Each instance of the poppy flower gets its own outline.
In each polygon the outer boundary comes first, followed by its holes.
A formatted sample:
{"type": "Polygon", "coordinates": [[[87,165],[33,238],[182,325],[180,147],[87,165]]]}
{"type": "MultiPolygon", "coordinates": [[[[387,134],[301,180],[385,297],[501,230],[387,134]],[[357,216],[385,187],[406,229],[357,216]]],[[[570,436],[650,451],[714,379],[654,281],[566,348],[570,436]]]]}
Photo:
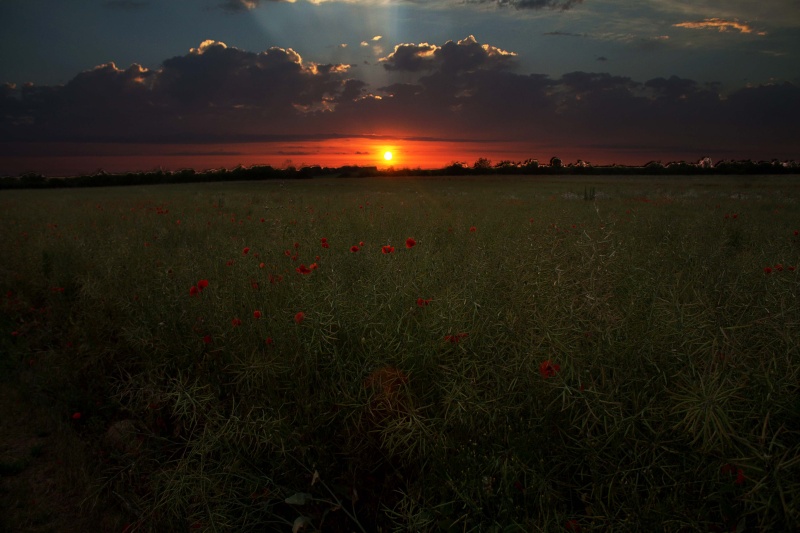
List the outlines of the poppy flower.
{"type": "Polygon", "coordinates": [[[354,253],[358,252],[360,249],[358,246],[354,245],[350,248],[350,250],[353,254],[354,253]]]}
{"type": "Polygon", "coordinates": [[[208,280],[204,279],[202,279],[197,282],[197,288],[201,291],[207,287],[208,287],[209,283],[208,280]]]}
{"type": "Polygon", "coordinates": [[[298,249],[300,245],[298,242],[294,242],[294,245],[293,245],[295,249],[298,249]]]}
{"type": "Polygon", "coordinates": [[[189,291],[190,296],[192,296],[193,297],[198,295],[200,291],[197,286],[192,286],[189,291]]]}
{"type": "Polygon", "coordinates": [[[300,266],[296,268],[296,271],[301,274],[305,275],[309,274],[313,271],[307,267],[303,264],[300,265],[300,266]]]}
{"type": "Polygon", "coordinates": [[[465,332],[464,332],[453,335],[446,335],[444,338],[445,340],[454,344],[455,344],[459,343],[462,339],[466,338],[470,335],[469,334],[465,332]]]}
{"type": "Polygon", "coordinates": [[[249,253],[250,249],[249,247],[245,247],[242,252],[243,255],[247,255],[249,253]]]}
{"type": "Polygon", "coordinates": [[[283,280],[283,276],[270,274],[269,276],[269,280],[271,284],[275,284],[283,280]]]}
{"type": "Polygon", "coordinates": [[[290,250],[286,249],[288,250],[284,250],[284,255],[288,257],[290,257],[292,255],[290,250]]]}
{"type": "Polygon", "coordinates": [[[253,313],[253,317],[256,319],[260,319],[262,315],[262,314],[259,310],[255,310],[253,313]]]}
{"type": "Polygon", "coordinates": [[[327,249],[328,247],[329,249],[329,244],[327,242],[323,242],[321,245],[322,247],[327,249]]]}
{"type": "Polygon", "coordinates": [[[316,263],[311,263],[308,268],[311,270],[314,270],[318,268],[318,264],[316,263]]]}
{"type": "Polygon", "coordinates": [[[231,320],[232,326],[236,327],[241,325],[242,323],[240,319],[238,318],[234,318],[231,320]]]}
{"type": "Polygon", "coordinates": [[[569,519],[565,524],[565,528],[568,532],[577,533],[581,533],[582,529],[577,519],[569,519]]]}
{"type": "Polygon", "coordinates": [[[212,342],[212,338],[211,335],[205,335],[202,339],[204,344],[209,344],[212,342]]]}
{"type": "Polygon", "coordinates": [[[796,236],[800,235],[800,230],[794,230],[793,235],[796,236]]]}
{"type": "Polygon", "coordinates": [[[300,324],[304,321],[305,315],[302,311],[300,311],[294,316],[294,320],[296,324],[300,324]]]}
{"type": "Polygon", "coordinates": [[[273,345],[274,344],[274,340],[270,337],[267,337],[265,341],[265,343],[269,346],[273,345]]]}
{"type": "Polygon", "coordinates": [[[394,252],[394,247],[390,245],[386,245],[382,246],[382,253],[385,254],[390,254],[394,252]]]}
{"type": "Polygon", "coordinates": [[[415,246],[416,244],[416,240],[410,237],[408,239],[407,237],[405,244],[407,249],[408,248],[409,249],[415,246]]]}
{"type": "Polygon", "coordinates": [[[770,267],[766,267],[763,269],[764,273],[768,275],[772,273],[772,268],[770,267]]]}
{"type": "Polygon", "coordinates": [[[362,241],[360,241],[358,245],[359,247],[363,247],[365,243],[362,241]]]}
{"type": "Polygon", "coordinates": [[[261,269],[265,268],[266,264],[262,262],[259,264],[259,268],[261,269]]]}
{"type": "Polygon", "coordinates": [[[428,306],[432,299],[424,299],[420,297],[420,298],[417,299],[416,304],[419,307],[423,307],[428,306]]]}
{"type": "Polygon", "coordinates": [[[473,233],[477,231],[477,230],[476,226],[472,226],[469,228],[469,232],[473,233]]]}
{"type": "Polygon", "coordinates": [[[540,364],[539,371],[543,378],[547,378],[555,376],[560,370],[560,365],[553,363],[549,360],[545,360],[540,364]]]}
{"type": "Polygon", "coordinates": [[[82,415],[80,412],[76,412],[72,414],[71,417],[73,420],[77,420],[81,419],[82,415]]]}

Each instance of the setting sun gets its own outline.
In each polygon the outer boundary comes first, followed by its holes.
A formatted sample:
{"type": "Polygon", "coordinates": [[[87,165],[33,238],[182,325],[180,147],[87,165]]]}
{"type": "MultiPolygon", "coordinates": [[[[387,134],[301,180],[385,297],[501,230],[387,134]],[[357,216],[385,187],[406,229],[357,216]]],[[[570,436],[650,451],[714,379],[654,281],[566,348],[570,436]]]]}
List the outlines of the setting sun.
{"type": "Polygon", "coordinates": [[[390,161],[392,158],[392,152],[388,151],[386,151],[383,155],[383,156],[386,161],[390,161]]]}

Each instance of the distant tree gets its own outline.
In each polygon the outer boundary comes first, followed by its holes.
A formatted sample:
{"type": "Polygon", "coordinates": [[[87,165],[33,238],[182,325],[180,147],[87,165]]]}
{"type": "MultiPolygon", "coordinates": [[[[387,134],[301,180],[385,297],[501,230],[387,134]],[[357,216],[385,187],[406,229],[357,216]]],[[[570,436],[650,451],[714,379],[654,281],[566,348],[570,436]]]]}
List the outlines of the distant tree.
{"type": "Polygon", "coordinates": [[[560,168],[564,165],[561,159],[555,156],[552,156],[550,160],[550,166],[556,168],[560,168]]]}
{"type": "Polygon", "coordinates": [[[492,167],[490,159],[485,158],[478,158],[473,165],[473,170],[485,171],[490,170],[492,167]]]}

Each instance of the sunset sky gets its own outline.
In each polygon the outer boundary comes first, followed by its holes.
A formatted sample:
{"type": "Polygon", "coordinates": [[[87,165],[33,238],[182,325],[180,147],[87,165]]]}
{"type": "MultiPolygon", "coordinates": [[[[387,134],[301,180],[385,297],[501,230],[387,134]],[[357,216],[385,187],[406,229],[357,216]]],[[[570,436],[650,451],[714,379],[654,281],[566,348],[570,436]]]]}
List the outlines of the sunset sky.
{"type": "Polygon", "coordinates": [[[104,169],[111,172],[187,168],[202,169],[254,164],[339,166],[347,164],[433,168],[484,157],[493,161],[561,158],[566,162],[582,159],[595,164],[642,164],[651,160],[800,159],[800,2],[794,0],[301,0],[294,1],[224,0],[1,0],[0,11],[0,176],[32,171],[53,175],[70,175],[104,169]],[[388,149],[395,155],[392,161],[382,159],[388,149]]]}

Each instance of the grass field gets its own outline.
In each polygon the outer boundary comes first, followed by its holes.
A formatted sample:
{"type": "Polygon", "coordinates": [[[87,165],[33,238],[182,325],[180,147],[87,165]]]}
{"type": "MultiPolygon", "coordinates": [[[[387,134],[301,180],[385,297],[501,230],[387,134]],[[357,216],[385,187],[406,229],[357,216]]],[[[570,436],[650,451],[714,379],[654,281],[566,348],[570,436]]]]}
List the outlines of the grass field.
{"type": "MultiPolygon", "coordinates": [[[[3,386],[20,392],[3,400],[3,413],[32,408],[49,422],[49,433],[35,427],[39,418],[10,424],[0,450],[0,468],[7,491],[48,458],[72,457],[50,476],[73,489],[76,513],[102,522],[108,531],[787,531],[800,528],[800,278],[800,183],[795,177],[565,178],[545,178],[314,180],[0,193],[0,351],[3,386]],[[44,446],[23,433],[64,435],[44,446]]],[[[68,516],[52,507],[59,491],[39,495],[35,486],[1,510],[8,530],[69,530],[68,516]]]]}

